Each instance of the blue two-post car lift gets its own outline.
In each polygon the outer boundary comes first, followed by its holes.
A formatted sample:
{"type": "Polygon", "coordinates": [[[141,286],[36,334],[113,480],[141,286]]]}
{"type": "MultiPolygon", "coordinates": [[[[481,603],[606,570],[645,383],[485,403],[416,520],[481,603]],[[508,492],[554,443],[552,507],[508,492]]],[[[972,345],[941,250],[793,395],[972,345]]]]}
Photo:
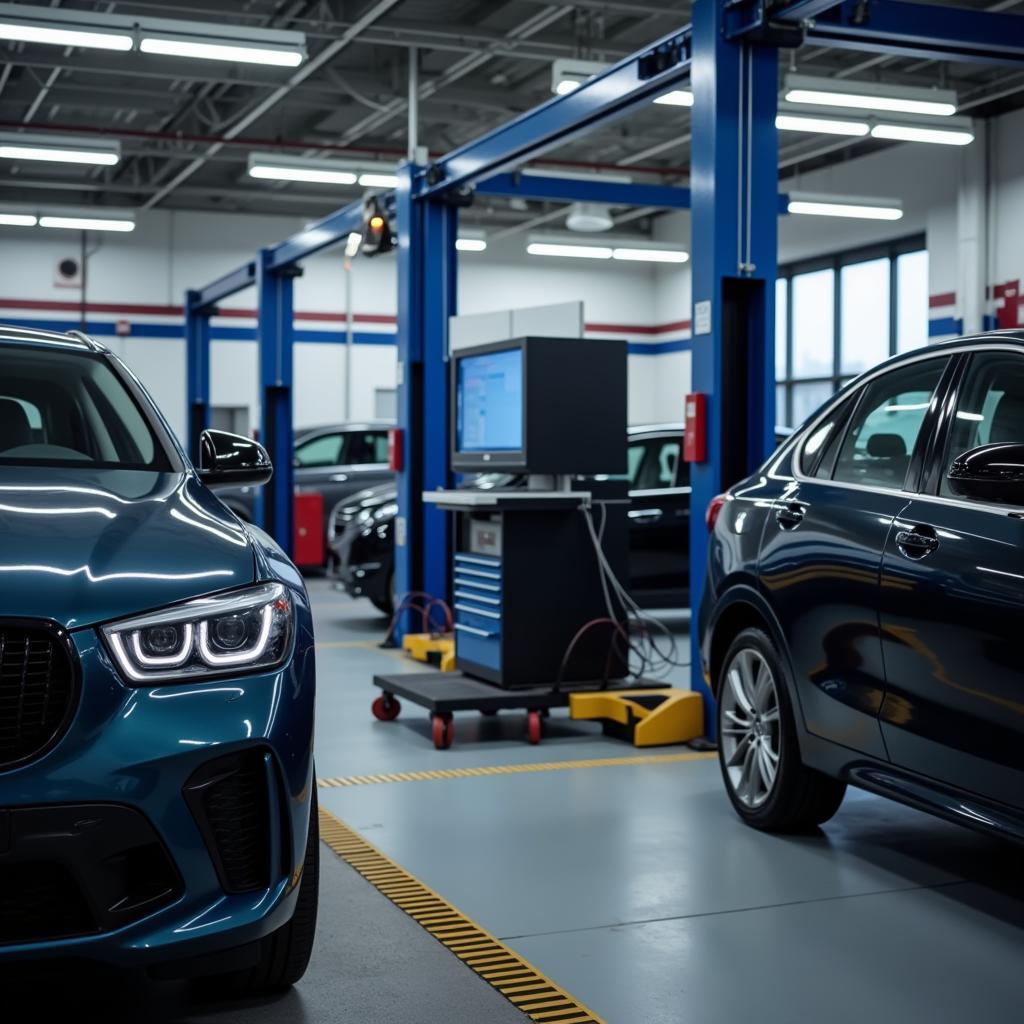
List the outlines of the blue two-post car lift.
{"type": "MultiPolygon", "coordinates": [[[[690,591],[696,601],[703,590],[708,545],[702,514],[713,496],[760,464],[774,446],[774,299],[778,217],[777,132],[778,49],[806,43],[935,58],[1015,64],[1024,61],[1019,17],[894,0],[694,0],[693,23],[630,56],[563,96],[559,96],[426,166],[403,165],[395,192],[384,197],[396,215],[398,243],[398,425],[405,433],[404,469],[399,473],[395,571],[397,592],[422,591],[448,598],[451,538],[443,513],[422,503],[421,491],[451,486],[448,444],[448,318],[457,311],[457,211],[477,193],[529,198],[692,209],[693,303],[692,388],[707,395],[707,461],[691,466],[690,591]],[[694,94],[690,188],[584,181],[518,173],[518,169],[578,136],[637,110],[688,79],[694,94]],[[746,441],[722,451],[727,401],[747,408],[746,441]]],[[[262,432],[277,471],[265,502],[262,523],[288,551],[292,541],[292,281],[302,260],[361,229],[362,205],[356,201],[258,256],[256,260],[186,297],[189,420],[192,444],[209,417],[209,319],[223,299],[253,284],[258,286],[262,432]]],[[[710,727],[713,704],[701,670],[693,615],[691,686],[704,694],[710,727]]]]}

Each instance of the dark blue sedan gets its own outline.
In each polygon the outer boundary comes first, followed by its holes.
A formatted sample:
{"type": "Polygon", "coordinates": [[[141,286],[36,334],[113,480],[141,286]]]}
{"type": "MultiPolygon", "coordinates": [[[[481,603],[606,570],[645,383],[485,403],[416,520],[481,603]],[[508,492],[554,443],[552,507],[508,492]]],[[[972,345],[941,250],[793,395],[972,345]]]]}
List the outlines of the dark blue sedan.
{"type": "Polygon", "coordinates": [[[254,991],[286,987],[303,974],[311,949],[317,902],[317,823],[312,748],[315,678],[311,616],[303,581],[282,551],[262,531],[243,525],[211,494],[210,485],[265,482],[272,471],[265,451],[251,440],[210,430],[203,435],[198,468],[192,466],[138,381],[115,356],[86,337],[0,328],[0,965],[70,959],[149,968],[164,975],[228,973],[240,989],[254,991]]]}
{"type": "Polygon", "coordinates": [[[727,792],[739,815],[752,826],[773,830],[799,829],[823,822],[836,812],[849,783],[976,828],[1024,840],[1024,665],[1021,640],[1024,621],[1024,332],[999,332],[900,355],[849,384],[801,428],[759,471],[714,500],[707,513],[712,532],[707,583],[700,611],[703,669],[717,696],[720,761],[727,792]]]}

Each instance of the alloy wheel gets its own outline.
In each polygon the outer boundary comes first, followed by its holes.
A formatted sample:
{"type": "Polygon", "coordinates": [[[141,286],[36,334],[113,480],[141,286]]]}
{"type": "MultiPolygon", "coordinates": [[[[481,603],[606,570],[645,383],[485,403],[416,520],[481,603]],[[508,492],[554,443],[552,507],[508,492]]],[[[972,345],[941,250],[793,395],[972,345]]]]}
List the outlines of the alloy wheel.
{"type": "Polygon", "coordinates": [[[760,807],[771,795],[778,774],[781,744],[780,715],[776,680],[768,663],[758,650],[745,646],[736,653],[726,669],[721,695],[720,741],[721,755],[730,786],[737,799],[745,806],[752,809],[760,807]]]}

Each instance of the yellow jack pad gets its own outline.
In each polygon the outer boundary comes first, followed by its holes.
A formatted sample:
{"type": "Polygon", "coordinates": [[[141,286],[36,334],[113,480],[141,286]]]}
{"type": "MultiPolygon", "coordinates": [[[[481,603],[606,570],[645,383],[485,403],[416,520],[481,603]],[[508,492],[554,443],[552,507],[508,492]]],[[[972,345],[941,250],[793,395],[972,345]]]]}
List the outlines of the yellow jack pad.
{"type": "Polygon", "coordinates": [[[606,734],[625,740],[638,747],[645,747],[685,743],[704,734],[703,700],[700,694],[688,690],[661,688],[660,689],[608,690],[592,693],[575,693],[570,695],[570,718],[580,720],[601,720],[606,734]]]}
{"type": "Polygon", "coordinates": [[[415,660],[436,666],[443,672],[455,671],[455,663],[454,638],[452,634],[420,633],[422,634],[407,634],[403,639],[403,649],[415,660]]]}

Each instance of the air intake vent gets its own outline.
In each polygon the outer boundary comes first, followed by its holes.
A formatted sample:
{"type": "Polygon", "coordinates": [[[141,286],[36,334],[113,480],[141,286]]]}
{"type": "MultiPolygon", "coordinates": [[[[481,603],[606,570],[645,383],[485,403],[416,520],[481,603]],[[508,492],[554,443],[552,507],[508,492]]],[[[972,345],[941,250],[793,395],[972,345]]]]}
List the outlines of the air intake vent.
{"type": "Polygon", "coordinates": [[[45,627],[0,622],[0,770],[25,762],[40,754],[56,740],[69,722],[75,696],[75,677],[68,649],[54,630],[45,627]]]}
{"type": "Polygon", "coordinates": [[[256,749],[210,761],[193,775],[185,787],[185,796],[199,825],[225,891],[231,893],[247,892],[265,888],[270,884],[270,873],[272,840],[270,816],[269,768],[264,750],[256,749]]]}

